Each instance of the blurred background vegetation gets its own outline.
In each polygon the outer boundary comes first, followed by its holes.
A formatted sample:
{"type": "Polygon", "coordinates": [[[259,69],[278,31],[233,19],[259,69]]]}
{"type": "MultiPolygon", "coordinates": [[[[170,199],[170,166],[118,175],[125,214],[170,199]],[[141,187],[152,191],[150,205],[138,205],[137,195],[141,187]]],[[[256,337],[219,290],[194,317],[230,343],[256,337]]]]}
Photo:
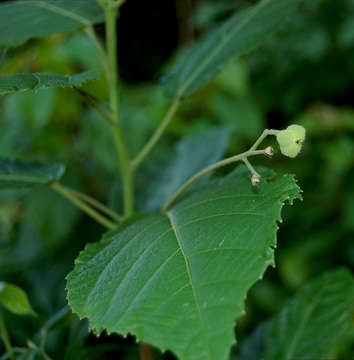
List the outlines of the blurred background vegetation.
{"type": "MultiPolygon", "coordinates": [[[[283,128],[294,122],[306,127],[308,136],[302,155],[292,161],[278,155],[272,160],[258,159],[258,164],[270,167],[278,173],[296,173],[305,200],[283,210],[284,220],[280,227],[276,255],[277,268],[267,270],[265,277],[252,288],[247,299],[247,314],[236,322],[239,344],[264,320],[277,313],[286,300],[309,280],[327,270],[342,266],[354,269],[354,136],[354,2],[350,0],[313,0],[305,2],[298,12],[286,21],[280,30],[252,54],[233,63],[214,81],[191,97],[186,99],[164,138],[140,171],[151,176],[152,182],[165,157],[182,136],[199,134],[211,128],[220,127],[229,133],[226,155],[236,154],[251,145],[264,128],[283,128]]],[[[16,316],[4,310],[4,316],[13,344],[25,347],[28,338],[37,343],[43,334],[39,331],[51,319],[54,323],[47,335],[46,350],[53,359],[139,359],[134,339],[103,335],[99,338],[87,333],[87,324],[65,310],[65,276],[73,267],[74,260],[86,243],[97,241],[104,230],[51,190],[43,188],[29,192],[0,190],[0,279],[16,284],[26,291],[38,317],[16,316]]],[[[63,182],[95,197],[119,210],[120,206],[120,185],[116,173],[117,160],[109,127],[85,105],[79,93],[74,90],[47,88],[34,93],[20,93],[0,98],[0,155],[5,156],[64,162],[68,168],[63,182]]],[[[144,2],[129,0],[122,7],[118,26],[120,75],[122,79],[122,118],[125,134],[125,141],[132,155],[137,153],[162,118],[170,102],[161,89],[161,74],[177,50],[191,43],[251,0],[164,0],[144,2]]],[[[44,71],[65,74],[71,74],[101,66],[94,47],[84,33],[53,35],[43,40],[33,40],[14,50],[0,50],[0,72],[5,73],[44,71]]],[[[352,359],[354,330],[333,351],[333,359],[352,359]]],[[[99,80],[89,83],[84,90],[105,102],[107,98],[103,77],[99,80]]],[[[144,201],[144,184],[138,177],[136,186],[137,206],[142,211],[149,207],[144,201]]],[[[100,25],[95,28],[103,38],[104,28],[100,25]]],[[[165,359],[173,358],[171,354],[156,355],[165,359]]]]}

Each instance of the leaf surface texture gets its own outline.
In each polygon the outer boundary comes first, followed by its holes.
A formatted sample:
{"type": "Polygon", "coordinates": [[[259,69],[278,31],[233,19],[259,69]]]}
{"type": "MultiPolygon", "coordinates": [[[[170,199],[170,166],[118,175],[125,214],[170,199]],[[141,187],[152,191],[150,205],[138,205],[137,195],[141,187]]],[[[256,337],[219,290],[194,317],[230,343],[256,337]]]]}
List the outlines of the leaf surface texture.
{"type": "Polygon", "coordinates": [[[242,10],[237,13],[212,32],[205,38],[186,50],[181,56],[177,58],[175,66],[172,69],[172,74],[166,77],[166,83],[168,91],[178,97],[182,97],[193,92],[210,81],[221,72],[224,67],[239,56],[248,53],[261,43],[268,35],[275,31],[281,22],[288,16],[294,12],[301,0],[263,0],[257,4],[242,10]]]}
{"type": "Polygon", "coordinates": [[[90,80],[92,80],[98,77],[97,71],[93,70],[70,76],[65,76],[46,73],[15,74],[4,75],[0,75],[0,95],[31,90],[33,91],[48,87],[78,87],[90,80]]]}
{"type": "Polygon", "coordinates": [[[238,356],[233,357],[234,360],[252,360],[256,358],[268,360],[315,359],[329,358],[329,352],[334,344],[350,333],[350,321],[353,310],[354,288],[354,279],[351,273],[346,269],[339,269],[324,274],[308,283],[281,309],[280,313],[261,325],[244,343],[238,356]]]}
{"type": "Polygon", "coordinates": [[[16,159],[0,158],[0,188],[25,187],[37,185],[45,185],[59,180],[64,173],[65,169],[64,165],[58,164],[43,163],[31,161],[27,161],[16,159]]]}
{"type": "Polygon", "coordinates": [[[104,21],[104,13],[102,9],[95,0],[26,0],[24,1],[8,1],[0,4],[0,46],[9,47],[13,47],[21,45],[31,38],[41,38],[59,32],[71,32],[81,27],[87,26],[104,21]]]}
{"type": "Polygon", "coordinates": [[[284,202],[299,198],[299,189],[292,176],[288,175],[271,182],[264,182],[257,193],[251,186],[248,171],[241,166],[233,175],[204,187],[200,190],[191,194],[171,208],[167,213],[154,216],[145,216],[122,225],[115,233],[108,233],[101,242],[87,245],[76,261],[75,269],[68,276],[67,283],[69,304],[80,317],[88,317],[92,328],[98,333],[105,329],[122,334],[132,333],[140,340],[150,343],[162,349],[170,349],[181,359],[227,359],[230,347],[234,339],[234,321],[242,313],[247,290],[259,279],[270,264],[274,264],[273,247],[276,243],[277,222],[284,202]]]}

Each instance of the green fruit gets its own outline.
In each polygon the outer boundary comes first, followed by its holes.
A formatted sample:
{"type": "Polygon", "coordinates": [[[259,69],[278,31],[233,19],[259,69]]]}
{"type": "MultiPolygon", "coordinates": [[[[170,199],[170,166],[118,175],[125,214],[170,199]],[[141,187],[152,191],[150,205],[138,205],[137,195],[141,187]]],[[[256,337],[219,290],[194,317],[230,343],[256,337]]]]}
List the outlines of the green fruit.
{"type": "Polygon", "coordinates": [[[281,152],[286,156],[293,158],[297,156],[301,150],[303,143],[305,139],[305,135],[306,131],[304,127],[299,125],[289,125],[286,129],[279,132],[276,137],[280,147],[281,152]]]}

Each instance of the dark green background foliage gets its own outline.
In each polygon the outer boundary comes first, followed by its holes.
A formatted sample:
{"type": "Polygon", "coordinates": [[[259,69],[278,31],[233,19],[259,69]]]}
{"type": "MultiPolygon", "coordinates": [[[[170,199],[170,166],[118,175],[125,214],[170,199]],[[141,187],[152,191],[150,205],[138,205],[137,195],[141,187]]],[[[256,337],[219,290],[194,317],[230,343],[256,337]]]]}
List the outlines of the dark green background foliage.
{"type": "MultiPolygon", "coordinates": [[[[354,2],[350,0],[312,0],[305,2],[281,27],[279,32],[269,38],[253,53],[232,63],[214,80],[185,101],[165,136],[139,170],[135,189],[139,211],[153,211],[175,190],[170,169],[181,164],[171,164],[171,157],[177,153],[188,160],[188,149],[206,137],[215,147],[215,152],[200,158],[198,152],[192,153],[197,160],[210,164],[224,152],[225,156],[239,153],[251,145],[264,128],[282,128],[293,122],[306,126],[307,137],[304,149],[296,159],[290,160],[276,154],[273,160],[256,159],[255,163],[271,168],[280,174],[295,173],[303,192],[304,201],[283,209],[283,221],[278,232],[278,245],[275,255],[276,268],[269,268],[262,281],[257,282],[246,298],[246,314],[237,321],[238,347],[232,350],[233,359],[252,360],[265,353],[267,359],[283,358],[276,347],[282,340],[279,334],[279,324],[291,309],[310,306],[306,301],[315,289],[334,303],[339,317],[346,314],[353,298],[353,283],[347,270],[337,270],[343,266],[354,271],[354,99],[354,2]],[[337,285],[339,296],[335,300],[324,283],[337,285]],[[178,143],[184,135],[190,137],[184,144],[178,143]],[[272,336],[277,337],[277,343],[271,342],[272,336]]],[[[134,339],[104,334],[98,338],[88,333],[86,322],[78,320],[66,307],[65,276],[73,267],[74,260],[87,242],[96,242],[101,236],[103,229],[81,213],[69,203],[47,188],[36,187],[33,191],[0,189],[0,280],[21,286],[27,293],[37,317],[14,315],[4,309],[3,313],[13,344],[26,347],[27,338],[39,345],[46,333],[46,350],[53,359],[139,359],[134,339]]],[[[62,182],[91,195],[121,211],[120,182],[116,174],[117,161],[109,127],[88,108],[75,90],[49,87],[34,92],[26,92],[5,96],[0,99],[0,156],[64,163],[68,166],[62,182]]],[[[163,116],[171,100],[164,95],[160,82],[161,66],[168,68],[171,57],[178,48],[197,39],[248,2],[227,0],[185,0],[157,1],[150,5],[142,5],[136,0],[128,0],[122,8],[119,28],[121,38],[119,45],[122,85],[122,117],[126,143],[132,155],[137,154],[163,116]]],[[[48,72],[64,75],[77,73],[99,67],[99,59],[91,42],[83,32],[56,34],[41,40],[31,40],[17,49],[0,49],[0,72],[4,74],[48,72]]],[[[353,359],[354,321],[346,327],[341,327],[323,356],[339,360],[353,359]]],[[[86,91],[106,102],[107,98],[103,76],[83,86],[86,91]]],[[[41,358],[37,350],[31,349],[26,358],[41,358]]],[[[170,353],[161,354],[156,350],[156,358],[173,359],[170,353]]],[[[98,24],[97,31],[103,36],[103,28],[98,24]]],[[[219,173],[229,172],[233,168],[226,168],[219,173]]],[[[316,302],[315,306],[321,309],[321,302],[316,302]]],[[[191,174],[180,174],[186,178],[191,174]]]]}

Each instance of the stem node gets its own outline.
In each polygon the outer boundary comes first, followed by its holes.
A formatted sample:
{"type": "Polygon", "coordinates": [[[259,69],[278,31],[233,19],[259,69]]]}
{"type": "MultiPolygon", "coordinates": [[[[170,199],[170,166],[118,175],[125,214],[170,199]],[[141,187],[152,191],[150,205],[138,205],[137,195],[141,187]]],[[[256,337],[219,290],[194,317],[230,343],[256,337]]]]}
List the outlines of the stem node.
{"type": "Polygon", "coordinates": [[[201,177],[206,174],[216,169],[224,166],[231,163],[239,161],[243,161],[246,165],[252,174],[252,180],[251,178],[252,185],[257,186],[260,182],[261,177],[252,166],[248,161],[248,157],[258,155],[267,155],[266,150],[271,151],[267,148],[263,150],[257,150],[260,143],[269,135],[275,135],[280,131],[276,130],[271,130],[265,129],[262,134],[252,146],[249,150],[243,153],[227,158],[205,168],[197,173],[185,182],[169,200],[165,204],[162,209],[163,211],[167,211],[175,202],[182,193],[193,183],[201,177]]]}

